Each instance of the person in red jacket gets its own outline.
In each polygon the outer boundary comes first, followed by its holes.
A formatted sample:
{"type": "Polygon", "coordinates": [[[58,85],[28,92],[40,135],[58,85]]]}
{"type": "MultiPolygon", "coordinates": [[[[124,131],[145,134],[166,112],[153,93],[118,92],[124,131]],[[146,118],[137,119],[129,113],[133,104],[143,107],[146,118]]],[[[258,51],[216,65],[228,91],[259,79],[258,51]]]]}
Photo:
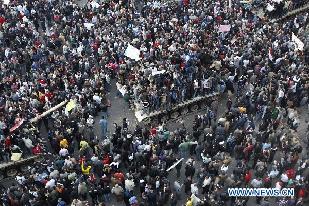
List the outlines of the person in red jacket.
{"type": "Polygon", "coordinates": [[[271,186],[271,180],[269,176],[267,176],[263,178],[264,186],[266,188],[270,188],[271,186]]]}
{"type": "Polygon", "coordinates": [[[10,148],[11,146],[11,139],[8,135],[8,138],[7,136],[4,142],[5,149],[6,148],[10,148]]]}
{"type": "Polygon", "coordinates": [[[286,172],[286,176],[287,175],[289,179],[294,179],[295,177],[295,171],[292,167],[292,169],[288,169],[286,172]]]}
{"type": "Polygon", "coordinates": [[[34,155],[38,155],[42,153],[43,151],[42,146],[41,148],[40,144],[37,144],[36,146],[32,148],[32,152],[34,155]]]}
{"type": "Polygon", "coordinates": [[[3,25],[1,24],[5,23],[5,17],[1,16],[0,17],[0,25],[3,25]]]}
{"type": "Polygon", "coordinates": [[[253,145],[249,143],[248,143],[243,152],[244,152],[244,157],[246,162],[250,161],[249,160],[249,158],[253,150],[253,145]]]}
{"type": "Polygon", "coordinates": [[[248,170],[245,174],[245,177],[244,177],[246,185],[248,185],[250,182],[252,177],[252,173],[248,170]]]}
{"type": "Polygon", "coordinates": [[[187,7],[189,6],[190,0],[183,0],[183,4],[186,8],[187,7]]]}
{"type": "Polygon", "coordinates": [[[154,126],[153,128],[151,128],[150,132],[151,136],[156,136],[157,132],[157,130],[154,126]]]}
{"type": "Polygon", "coordinates": [[[115,177],[113,178],[115,178],[121,183],[123,183],[125,179],[124,174],[122,172],[118,171],[116,171],[113,176],[115,177]]]}
{"type": "Polygon", "coordinates": [[[299,197],[297,198],[304,198],[305,196],[305,192],[304,188],[301,188],[298,192],[297,196],[299,197]]]}
{"type": "Polygon", "coordinates": [[[104,154],[103,159],[102,161],[105,166],[107,164],[108,166],[111,162],[110,156],[108,154],[104,154]]]}

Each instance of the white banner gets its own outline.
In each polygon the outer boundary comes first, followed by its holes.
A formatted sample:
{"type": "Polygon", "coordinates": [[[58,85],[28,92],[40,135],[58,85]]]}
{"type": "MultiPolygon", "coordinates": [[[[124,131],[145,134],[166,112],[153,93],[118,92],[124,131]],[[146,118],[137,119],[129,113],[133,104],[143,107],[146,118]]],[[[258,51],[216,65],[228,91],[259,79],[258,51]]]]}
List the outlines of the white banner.
{"type": "Polygon", "coordinates": [[[293,33],[292,34],[292,40],[295,44],[295,50],[298,50],[303,51],[304,47],[304,43],[293,33]]]}
{"type": "Polygon", "coordinates": [[[141,59],[140,56],[140,50],[134,47],[130,44],[128,44],[128,46],[125,52],[125,56],[135,60],[135,61],[139,61],[141,59]]]}

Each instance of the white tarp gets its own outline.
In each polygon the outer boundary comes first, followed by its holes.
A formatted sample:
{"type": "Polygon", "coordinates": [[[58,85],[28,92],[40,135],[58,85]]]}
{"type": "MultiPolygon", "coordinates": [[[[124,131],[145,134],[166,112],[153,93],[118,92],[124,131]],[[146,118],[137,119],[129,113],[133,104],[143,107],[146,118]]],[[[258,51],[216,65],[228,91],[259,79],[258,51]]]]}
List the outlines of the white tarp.
{"type": "Polygon", "coordinates": [[[304,43],[293,33],[292,34],[292,40],[295,44],[295,50],[298,50],[303,51],[304,47],[304,43]]]}
{"type": "Polygon", "coordinates": [[[139,61],[141,59],[140,56],[140,50],[134,47],[130,44],[128,44],[128,46],[125,52],[125,56],[135,60],[135,61],[139,61]]]}
{"type": "Polygon", "coordinates": [[[10,0],[3,0],[3,4],[8,5],[10,2],[10,0]]]}

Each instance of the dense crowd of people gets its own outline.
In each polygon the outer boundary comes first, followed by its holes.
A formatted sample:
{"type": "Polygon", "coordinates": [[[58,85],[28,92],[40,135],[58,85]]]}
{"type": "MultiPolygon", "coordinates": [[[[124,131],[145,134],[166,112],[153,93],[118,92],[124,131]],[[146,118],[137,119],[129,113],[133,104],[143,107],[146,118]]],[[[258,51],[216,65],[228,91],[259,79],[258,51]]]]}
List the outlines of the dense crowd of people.
{"type": "MultiPolygon", "coordinates": [[[[187,100],[215,92],[224,92],[226,85],[227,75],[236,75],[234,68],[237,69],[238,74],[243,75],[243,69],[254,70],[255,66],[261,67],[268,66],[263,57],[268,55],[269,48],[276,49],[272,44],[277,45],[282,38],[264,45],[263,38],[270,38],[280,30],[283,32],[289,30],[290,26],[286,24],[285,31],[278,27],[269,34],[264,34],[273,28],[267,24],[262,29],[264,21],[257,11],[262,4],[265,8],[268,1],[262,2],[254,1],[249,8],[246,3],[235,5],[230,9],[227,1],[191,2],[194,7],[186,6],[187,2],[183,0],[184,9],[179,11],[179,7],[167,7],[163,5],[159,10],[158,5],[150,4],[143,9],[140,15],[142,17],[130,23],[131,33],[130,33],[133,45],[140,49],[142,61],[128,60],[119,65],[112,65],[119,68],[117,87],[123,94],[126,101],[130,102],[136,110],[141,110],[146,113],[164,109],[168,109],[187,100]],[[220,33],[219,25],[231,25],[230,33],[220,33]],[[255,12],[251,12],[250,7],[255,8],[255,12]],[[258,35],[260,28],[262,36],[258,35]],[[239,44],[243,44],[240,51],[239,44]]],[[[293,1],[288,7],[301,5],[305,2],[293,1]]],[[[281,9],[273,9],[270,14],[275,12],[277,17],[282,13],[281,9]]],[[[274,2],[270,0],[268,4],[284,4],[286,1],[274,2]]]]}
{"type": "MultiPolygon", "coordinates": [[[[75,1],[43,0],[28,1],[12,1],[8,4],[2,4],[0,10],[0,92],[0,156],[3,162],[24,158],[30,155],[44,155],[43,161],[34,164],[25,172],[16,174],[16,184],[3,191],[1,200],[4,205],[58,205],[108,205],[113,201],[130,206],[154,205],[250,205],[249,200],[264,206],[272,204],[298,206],[304,205],[305,198],[308,193],[308,139],[299,136],[300,115],[298,107],[308,105],[308,20],[308,13],[301,13],[284,21],[274,22],[256,13],[258,2],[184,0],[170,3],[146,2],[139,13],[139,5],[132,1],[90,1],[83,7],[77,5],[75,1]],[[205,112],[196,116],[191,129],[182,118],[178,123],[179,127],[174,131],[170,130],[165,123],[137,125],[131,130],[125,117],[120,125],[115,123],[113,131],[108,131],[108,107],[111,102],[106,98],[114,78],[125,99],[138,108],[139,103],[149,111],[167,109],[184,101],[215,92],[228,94],[225,113],[219,114],[219,100],[215,99],[208,105],[205,112]],[[226,189],[230,187],[278,188],[291,187],[295,188],[295,196],[282,198],[229,198],[226,189]],[[129,43],[140,50],[140,61],[135,61],[124,54],[129,43]],[[99,138],[94,133],[94,118],[101,113],[99,138]],[[43,113],[64,102],[64,106],[48,115],[43,113]],[[41,131],[48,131],[46,140],[41,138],[41,131]],[[170,177],[176,173],[177,179],[170,177]],[[114,132],[109,138],[108,132],[114,132]]],[[[290,1],[294,7],[301,6],[300,1],[290,1]]]]}

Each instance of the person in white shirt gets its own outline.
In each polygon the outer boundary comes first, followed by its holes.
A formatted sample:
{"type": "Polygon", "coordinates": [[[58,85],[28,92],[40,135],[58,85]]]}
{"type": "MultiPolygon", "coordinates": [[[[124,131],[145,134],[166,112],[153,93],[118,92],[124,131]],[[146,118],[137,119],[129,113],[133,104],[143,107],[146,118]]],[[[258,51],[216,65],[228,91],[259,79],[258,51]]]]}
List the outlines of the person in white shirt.
{"type": "Polygon", "coordinates": [[[73,166],[73,163],[69,157],[67,157],[64,162],[64,168],[73,168],[74,164],[73,166]]]}
{"type": "Polygon", "coordinates": [[[24,176],[20,175],[21,176],[17,175],[16,178],[15,178],[18,183],[22,185],[26,180],[24,176]]]}
{"type": "Polygon", "coordinates": [[[68,155],[69,153],[67,149],[66,148],[62,148],[59,152],[59,155],[62,157],[64,157],[68,155]]]}
{"type": "Polygon", "coordinates": [[[284,173],[280,176],[282,177],[280,178],[282,182],[287,183],[289,179],[287,175],[284,173]]]}
{"type": "Polygon", "coordinates": [[[281,88],[279,88],[277,100],[277,104],[278,102],[280,104],[285,94],[283,89],[281,88]]]}
{"type": "Polygon", "coordinates": [[[191,193],[195,195],[198,195],[198,188],[196,184],[197,183],[193,183],[192,185],[191,183],[191,193]]]}
{"type": "Polygon", "coordinates": [[[194,81],[194,97],[198,96],[199,94],[199,83],[197,79],[195,80],[194,81]]]}
{"type": "Polygon", "coordinates": [[[282,186],[282,182],[279,181],[277,182],[275,187],[280,190],[281,190],[282,186]]]}
{"type": "Polygon", "coordinates": [[[191,198],[193,206],[195,206],[199,205],[199,204],[201,201],[201,199],[196,196],[197,194],[192,193],[191,198]]]}
{"type": "Polygon", "coordinates": [[[94,162],[98,161],[99,159],[98,158],[95,154],[91,157],[91,161],[94,162]]]}
{"type": "Polygon", "coordinates": [[[256,178],[251,181],[251,185],[255,188],[258,188],[262,185],[262,181],[259,179],[256,178]]]}
{"type": "Polygon", "coordinates": [[[132,179],[126,179],[125,182],[125,189],[129,191],[133,191],[135,185],[132,179]]]}
{"type": "Polygon", "coordinates": [[[208,93],[210,88],[209,81],[208,79],[204,79],[202,82],[202,86],[203,92],[204,95],[208,93]]]}
{"type": "Polygon", "coordinates": [[[50,189],[54,187],[55,187],[56,183],[57,182],[53,179],[51,179],[46,183],[45,188],[50,189]]]}
{"type": "Polygon", "coordinates": [[[49,175],[51,178],[56,179],[59,177],[59,171],[55,169],[56,170],[51,171],[49,175]]]}
{"type": "Polygon", "coordinates": [[[202,188],[203,188],[202,194],[208,193],[210,185],[212,180],[210,176],[206,176],[203,182],[202,188]]]}
{"type": "Polygon", "coordinates": [[[102,99],[98,94],[97,92],[93,97],[93,100],[97,102],[99,105],[101,103],[102,99]]]}
{"type": "Polygon", "coordinates": [[[224,164],[221,166],[221,171],[225,173],[226,173],[228,169],[228,165],[224,164]]]}
{"type": "Polygon", "coordinates": [[[22,140],[23,140],[25,145],[28,149],[32,149],[34,147],[32,143],[32,140],[31,139],[27,137],[28,138],[22,138],[22,140]]]}
{"type": "Polygon", "coordinates": [[[89,116],[86,123],[87,123],[88,126],[93,127],[94,123],[94,119],[92,115],[89,115],[89,116]]]}

